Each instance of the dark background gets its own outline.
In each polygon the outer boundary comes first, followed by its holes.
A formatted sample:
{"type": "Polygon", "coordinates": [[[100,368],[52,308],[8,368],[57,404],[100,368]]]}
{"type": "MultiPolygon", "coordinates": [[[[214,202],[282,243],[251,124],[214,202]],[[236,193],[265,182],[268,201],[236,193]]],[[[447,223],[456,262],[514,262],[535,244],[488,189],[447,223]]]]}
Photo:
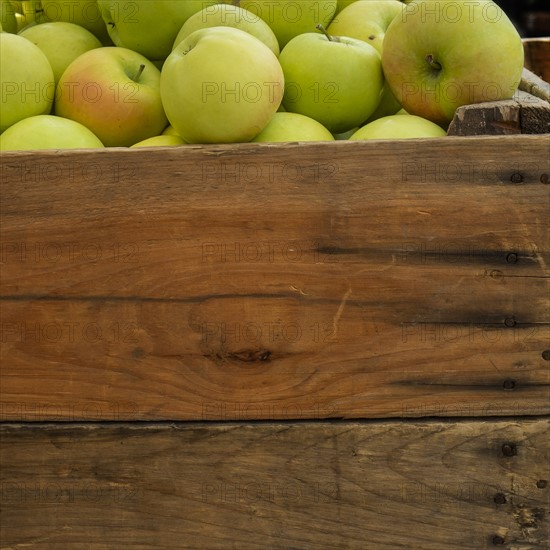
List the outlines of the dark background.
{"type": "Polygon", "coordinates": [[[550,36],[550,0],[495,0],[513,22],[521,36],[525,38],[532,37],[550,36]]]}

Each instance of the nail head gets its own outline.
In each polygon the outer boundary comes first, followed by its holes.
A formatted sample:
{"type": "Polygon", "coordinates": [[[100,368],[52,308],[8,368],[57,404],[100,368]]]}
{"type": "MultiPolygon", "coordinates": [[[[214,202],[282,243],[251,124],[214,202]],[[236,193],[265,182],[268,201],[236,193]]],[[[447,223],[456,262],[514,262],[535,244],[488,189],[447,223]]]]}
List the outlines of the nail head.
{"type": "Polygon", "coordinates": [[[518,257],[516,253],[509,253],[506,258],[506,261],[509,263],[517,263],[518,259],[518,257]]]}
{"type": "Polygon", "coordinates": [[[504,456],[509,457],[516,456],[517,454],[517,446],[513,443],[506,443],[504,444],[503,444],[501,449],[504,456]]]}
{"type": "Polygon", "coordinates": [[[522,174],[515,172],[517,173],[512,174],[511,179],[512,182],[518,184],[523,182],[523,178],[522,174]]]}

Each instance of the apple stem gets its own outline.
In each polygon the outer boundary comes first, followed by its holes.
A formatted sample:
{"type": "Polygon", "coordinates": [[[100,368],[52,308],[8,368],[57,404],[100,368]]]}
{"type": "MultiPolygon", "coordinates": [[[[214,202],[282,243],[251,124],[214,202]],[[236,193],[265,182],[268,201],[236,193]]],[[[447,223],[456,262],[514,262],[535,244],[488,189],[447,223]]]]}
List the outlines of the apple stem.
{"type": "Polygon", "coordinates": [[[133,78],[133,81],[136,82],[138,81],[142,74],[145,68],[145,64],[141,64],[136,74],[133,78]]]}
{"type": "Polygon", "coordinates": [[[316,25],[316,28],[322,32],[326,37],[329,41],[339,42],[339,41],[338,37],[335,37],[329,34],[322,24],[320,24],[320,23],[316,25]]]}
{"type": "Polygon", "coordinates": [[[432,69],[440,71],[442,68],[441,64],[435,60],[434,56],[432,54],[428,54],[425,59],[432,69]]]}

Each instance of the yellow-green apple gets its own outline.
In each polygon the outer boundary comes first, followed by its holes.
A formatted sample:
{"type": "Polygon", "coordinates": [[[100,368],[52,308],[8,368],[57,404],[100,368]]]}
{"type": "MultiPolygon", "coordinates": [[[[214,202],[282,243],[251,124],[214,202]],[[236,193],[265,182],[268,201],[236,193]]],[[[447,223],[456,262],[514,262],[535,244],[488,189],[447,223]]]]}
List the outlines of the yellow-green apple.
{"type": "Polygon", "coordinates": [[[219,4],[210,6],[191,16],[183,25],[174,42],[174,47],[193,32],[200,29],[221,26],[234,27],[249,33],[259,39],[265,44],[278,56],[280,52],[278,41],[275,35],[267,23],[257,15],[242,8],[229,4],[219,4]]]}
{"type": "Polygon", "coordinates": [[[337,10],[335,16],[335,17],[344,9],[351,4],[359,0],[337,0],[337,10]]]}
{"type": "Polygon", "coordinates": [[[176,146],[185,144],[182,138],[176,135],[168,135],[164,134],[164,135],[155,136],[139,142],[131,146],[131,148],[151,147],[168,146],[176,146]]]}
{"type": "Polygon", "coordinates": [[[343,133],[335,134],[334,135],[335,140],[340,141],[350,140],[348,139],[360,129],[357,127],[343,133]]]}
{"type": "Polygon", "coordinates": [[[401,15],[404,9],[404,4],[398,0],[357,0],[342,10],[327,29],[330,34],[350,37],[362,40],[374,46],[381,55],[382,52],[382,44],[386,30],[395,17],[401,15]]]}
{"type": "Polygon", "coordinates": [[[382,91],[381,100],[378,106],[365,123],[367,123],[382,117],[392,115],[396,113],[401,107],[401,106],[395,97],[386,79],[384,79],[384,85],[382,91]]]}
{"type": "Polygon", "coordinates": [[[161,75],[161,96],[168,119],[179,135],[188,143],[225,143],[250,141],[264,129],[280,105],[284,90],[284,74],[276,56],[264,43],[248,33],[231,27],[215,27],[196,31],[180,42],[166,60],[161,75]]]}
{"type": "Polygon", "coordinates": [[[55,95],[55,87],[53,71],[46,56],[35,44],[23,37],[9,33],[0,33],[0,82],[1,90],[0,113],[0,133],[19,121],[31,116],[50,113],[55,95]]]}
{"type": "Polygon", "coordinates": [[[69,65],[58,83],[55,102],[55,112],[59,115],[79,122],[87,127],[98,136],[105,146],[130,146],[140,141],[160,134],[168,123],[163,108],[160,96],[160,71],[149,61],[137,52],[119,47],[103,47],[85,52],[69,65]]]}
{"type": "Polygon", "coordinates": [[[2,32],[13,33],[17,33],[17,23],[15,6],[11,2],[10,0],[0,0],[0,23],[2,27],[2,32]]]}
{"type": "Polygon", "coordinates": [[[517,89],[521,77],[524,61],[524,52],[521,39],[514,26],[499,6],[491,0],[414,0],[405,7],[402,17],[395,18],[386,31],[383,45],[382,60],[385,74],[390,86],[398,101],[409,113],[418,115],[445,126],[452,120],[455,110],[462,105],[511,98],[517,89]]]}
{"type": "Polygon", "coordinates": [[[36,24],[36,17],[40,19],[41,9],[40,0],[21,0],[16,13],[17,27],[17,33],[28,26],[36,24]]]}
{"type": "Polygon", "coordinates": [[[87,51],[103,46],[97,37],[83,27],[72,23],[62,22],[52,22],[31,26],[22,30],[19,34],[32,42],[42,50],[48,59],[53,70],[55,81],[58,82],[61,76],[70,63],[87,51]]]}
{"type": "MultiPolygon", "coordinates": [[[[41,7],[37,19],[38,23],[49,21],[63,21],[79,25],[85,28],[91,32],[100,40],[103,45],[112,45],[105,22],[103,21],[97,0],[40,0],[41,7]]],[[[123,17],[127,14],[120,14],[123,17]]]]}
{"type": "Polygon", "coordinates": [[[151,60],[164,60],[171,52],[176,36],[187,19],[207,6],[215,4],[220,0],[97,0],[110,36],[116,46],[128,48],[140,53],[151,60]]]}
{"type": "Polygon", "coordinates": [[[172,125],[168,125],[164,130],[161,135],[166,135],[171,136],[169,135],[181,137],[173,127],[172,125]]]}
{"type": "MultiPolygon", "coordinates": [[[[355,0],[349,3],[335,18],[327,30],[331,34],[342,35],[362,40],[372,45],[382,54],[382,46],[385,32],[392,20],[403,13],[404,4],[398,0],[355,0]]],[[[367,122],[386,116],[395,114],[401,107],[386,81],[383,88],[381,101],[375,111],[369,118],[367,122]]]]}
{"type": "Polygon", "coordinates": [[[266,127],[253,141],[256,142],[296,142],[319,141],[334,141],[334,137],[323,125],[311,118],[295,113],[277,112],[266,127]]]}
{"type": "Polygon", "coordinates": [[[76,122],[61,117],[49,115],[39,115],[23,119],[6,130],[0,137],[0,151],[55,149],[100,148],[104,147],[101,141],[86,127],[76,122]]]}
{"type": "Polygon", "coordinates": [[[18,33],[29,25],[29,24],[24,14],[20,13],[16,13],[15,15],[16,19],[16,32],[18,33]]]}
{"type": "Polygon", "coordinates": [[[446,136],[446,132],[438,125],[426,119],[414,115],[404,114],[397,114],[380,118],[364,126],[349,138],[352,141],[358,140],[379,139],[400,139],[428,137],[441,137],[446,136]]]}
{"type": "Polygon", "coordinates": [[[283,48],[294,37],[307,32],[314,32],[317,24],[327,27],[333,18],[337,7],[337,0],[233,0],[233,3],[258,15],[269,25],[277,37],[280,47],[283,48]]]}
{"type": "Polygon", "coordinates": [[[320,33],[305,33],[292,39],[282,51],[279,60],[284,72],[286,85],[283,103],[287,111],[299,113],[310,117],[318,121],[332,133],[343,133],[361,124],[374,112],[380,101],[384,81],[379,53],[374,47],[360,40],[346,37],[338,37],[320,33]]]}

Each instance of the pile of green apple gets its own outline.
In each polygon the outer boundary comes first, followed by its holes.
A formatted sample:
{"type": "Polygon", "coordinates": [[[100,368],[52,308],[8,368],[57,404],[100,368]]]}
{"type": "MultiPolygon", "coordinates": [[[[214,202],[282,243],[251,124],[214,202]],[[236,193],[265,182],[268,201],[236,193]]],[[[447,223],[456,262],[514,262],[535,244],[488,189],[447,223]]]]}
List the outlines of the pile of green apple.
{"type": "Polygon", "coordinates": [[[217,143],[390,139],[444,136],[458,106],[513,97],[519,84],[524,62],[521,38],[504,12],[491,0],[212,0],[0,0],[0,150],[120,147],[217,143]]]}

